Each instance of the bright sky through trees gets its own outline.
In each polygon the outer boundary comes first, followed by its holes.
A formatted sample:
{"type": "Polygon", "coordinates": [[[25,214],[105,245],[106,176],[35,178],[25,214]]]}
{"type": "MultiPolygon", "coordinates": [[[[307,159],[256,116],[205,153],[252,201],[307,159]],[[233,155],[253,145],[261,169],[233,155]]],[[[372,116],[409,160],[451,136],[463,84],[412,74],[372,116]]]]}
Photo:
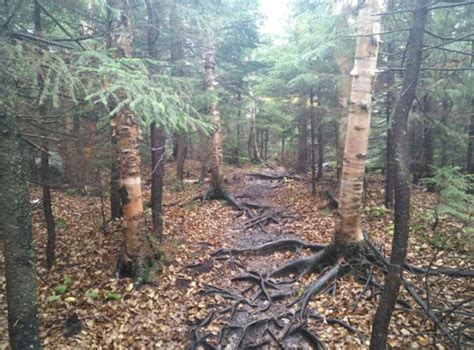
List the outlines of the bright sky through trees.
{"type": "Polygon", "coordinates": [[[266,18],[262,27],[262,32],[265,34],[272,34],[277,35],[282,34],[285,25],[288,17],[288,0],[260,0],[261,7],[262,11],[266,18]]]}

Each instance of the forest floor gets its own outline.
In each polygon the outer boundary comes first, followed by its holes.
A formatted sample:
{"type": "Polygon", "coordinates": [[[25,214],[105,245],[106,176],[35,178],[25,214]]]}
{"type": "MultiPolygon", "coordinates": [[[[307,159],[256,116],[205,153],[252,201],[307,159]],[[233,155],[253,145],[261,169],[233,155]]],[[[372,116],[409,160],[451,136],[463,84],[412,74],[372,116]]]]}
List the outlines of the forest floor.
{"type": "MultiPolygon", "coordinates": [[[[165,239],[163,245],[164,257],[161,275],[137,291],[129,279],[117,279],[115,274],[116,258],[120,246],[121,234],[119,222],[108,223],[105,234],[102,229],[101,200],[97,197],[80,195],[69,191],[53,191],[53,205],[57,228],[57,250],[56,265],[50,273],[44,269],[46,232],[39,204],[33,212],[33,226],[37,256],[41,337],[45,349],[82,349],[137,348],[182,349],[189,347],[195,333],[194,326],[210,315],[216,315],[203,329],[199,329],[200,334],[211,333],[209,343],[215,341],[220,330],[229,319],[214,312],[232,304],[221,294],[208,293],[216,289],[234,295],[242,295],[252,285],[248,282],[231,280],[250,271],[258,276],[270,271],[299,256],[310,254],[309,250],[286,251],[263,255],[211,256],[222,248],[254,248],[262,244],[287,238],[295,238],[309,243],[326,244],[331,241],[334,230],[334,214],[329,208],[324,192],[332,186],[330,175],[318,185],[318,196],[311,197],[309,181],[292,179],[270,180],[247,175],[270,170],[254,167],[241,168],[225,167],[227,189],[240,202],[258,208],[246,213],[235,210],[222,201],[188,201],[198,193],[204,193],[208,186],[189,182],[181,192],[173,191],[174,170],[171,163],[166,169],[165,196],[165,239]],[[257,224],[248,217],[249,212],[255,217],[269,216],[257,224]]],[[[351,274],[336,281],[328,291],[313,298],[308,307],[323,318],[309,320],[308,327],[328,348],[359,349],[367,346],[371,323],[377,304],[373,291],[368,290],[351,274]],[[331,317],[342,320],[358,331],[354,332],[326,321],[331,317]]],[[[457,268],[469,262],[469,245],[465,237],[459,235],[459,225],[449,220],[441,220],[436,231],[431,229],[437,196],[418,187],[413,187],[412,231],[408,261],[417,266],[431,265],[457,268]]],[[[396,309],[392,319],[388,343],[395,349],[420,348],[450,348],[435,337],[436,329],[403,290],[400,297],[409,304],[396,309]]],[[[393,230],[390,212],[383,208],[383,186],[380,175],[369,178],[364,211],[364,228],[372,241],[386,256],[389,251],[393,230]]],[[[449,308],[449,304],[469,299],[472,312],[472,288],[468,280],[442,276],[419,275],[408,278],[417,286],[430,289],[431,302],[449,308]]],[[[0,285],[0,349],[7,348],[5,281],[1,270],[0,285]]],[[[451,328],[473,333],[473,329],[464,329],[474,321],[455,308],[445,319],[451,328]]],[[[291,286],[300,291],[319,276],[314,274],[302,278],[291,286]]],[[[188,161],[188,179],[198,179],[199,164],[188,161]]],[[[304,348],[304,342],[297,346],[298,338],[290,339],[281,345],[285,348],[304,348]]],[[[273,304],[269,310],[292,309],[287,300],[273,304]]],[[[228,331],[226,335],[231,345],[239,342],[238,332],[228,331]]],[[[39,188],[31,188],[31,203],[39,203],[40,193],[39,188]]],[[[252,313],[243,306],[240,311],[247,322],[252,313]]],[[[378,281],[383,282],[382,272],[374,272],[378,281]]],[[[257,300],[262,310],[266,308],[265,300],[257,300]]],[[[241,345],[250,346],[248,340],[243,340],[241,345]]],[[[150,209],[146,209],[149,225],[150,209]]]]}

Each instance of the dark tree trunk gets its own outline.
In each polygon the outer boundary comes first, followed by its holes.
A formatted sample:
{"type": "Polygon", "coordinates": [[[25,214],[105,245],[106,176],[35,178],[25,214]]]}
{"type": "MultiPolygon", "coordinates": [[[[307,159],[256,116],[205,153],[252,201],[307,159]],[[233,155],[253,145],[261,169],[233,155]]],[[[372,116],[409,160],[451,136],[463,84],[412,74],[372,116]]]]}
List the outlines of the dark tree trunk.
{"type": "Polygon", "coordinates": [[[241,122],[241,106],[242,98],[240,92],[237,99],[238,101],[238,109],[239,107],[237,118],[236,142],[235,159],[237,167],[241,167],[240,160],[240,152],[241,122]]]}
{"type": "Polygon", "coordinates": [[[186,142],[184,134],[180,133],[176,135],[176,148],[177,152],[176,157],[176,179],[179,183],[183,183],[184,179],[184,167],[185,163],[186,147],[186,142]]]}
{"type": "Polygon", "coordinates": [[[264,129],[258,129],[258,134],[257,132],[258,137],[256,138],[260,141],[259,142],[260,147],[259,145],[260,154],[263,159],[261,160],[264,160],[264,129]]]}
{"type": "Polygon", "coordinates": [[[469,136],[467,164],[467,172],[470,174],[474,174],[474,98],[472,98],[471,101],[471,112],[469,130],[469,136]]]}
{"type": "MultiPolygon", "coordinates": [[[[150,136],[152,169],[151,178],[151,200],[152,218],[153,222],[152,227],[153,235],[161,241],[163,236],[163,205],[162,201],[163,195],[164,164],[166,137],[164,129],[157,126],[155,122],[150,123],[150,136]]],[[[146,0],[148,26],[147,31],[147,37],[148,55],[153,59],[158,59],[159,54],[156,42],[160,34],[159,29],[159,19],[157,13],[159,0],[146,0]]]]}
{"type": "Polygon", "coordinates": [[[417,0],[413,21],[408,40],[407,47],[406,73],[403,82],[402,89],[404,93],[400,95],[395,108],[394,115],[393,135],[394,149],[395,181],[395,205],[394,234],[390,262],[380,302],[373,321],[370,349],[375,350],[385,349],[391,315],[392,315],[402,281],[402,274],[407,252],[409,234],[410,212],[410,186],[408,164],[408,154],[406,133],[408,117],[416,92],[422,58],[423,39],[427,17],[429,0],[417,0]]]}
{"type": "Polygon", "coordinates": [[[51,182],[49,162],[48,146],[45,142],[41,147],[45,150],[41,154],[41,172],[42,194],[42,199],[43,209],[45,221],[47,228],[47,236],[46,259],[46,266],[49,271],[54,264],[55,258],[55,245],[56,237],[54,215],[53,217],[51,198],[51,182]]]}
{"type": "MultiPolygon", "coordinates": [[[[384,204],[387,209],[393,208],[394,196],[394,177],[393,154],[392,125],[392,119],[391,115],[393,110],[394,100],[395,71],[391,70],[385,73],[385,87],[387,92],[385,102],[385,110],[387,126],[386,145],[386,157],[385,180],[385,193],[384,204]]],[[[388,55],[388,67],[393,69],[394,63],[394,55],[388,55]]],[[[394,52],[394,46],[391,41],[387,46],[387,52],[390,54],[394,52]]],[[[394,1],[392,0],[388,2],[387,11],[392,11],[394,7],[394,1]]]]}
{"type": "MultiPolygon", "coordinates": [[[[172,70],[172,75],[176,77],[184,77],[184,71],[182,67],[182,61],[185,57],[182,28],[183,25],[181,20],[178,15],[179,15],[177,8],[177,2],[174,0],[172,3],[169,21],[172,32],[172,44],[170,48],[170,57],[171,61],[174,66],[172,70]]],[[[176,180],[180,183],[182,183],[184,179],[184,170],[186,155],[186,138],[184,133],[180,131],[175,135],[175,145],[174,154],[176,161],[176,180]]]]}
{"type": "Polygon", "coordinates": [[[316,127],[315,113],[314,102],[314,92],[311,88],[310,95],[310,128],[311,150],[311,191],[313,196],[316,196],[316,147],[315,149],[316,127]]]}
{"type": "Polygon", "coordinates": [[[265,141],[264,143],[265,151],[263,155],[263,159],[265,160],[265,163],[268,159],[268,129],[263,130],[265,131],[265,141]]]}
{"type": "MultiPolygon", "coordinates": [[[[441,145],[441,149],[440,164],[441,167],[445,167],[447,164],[447,151],[448,139],[444,131],[443,130],[439,130],[440,132],[438,133],[441,145]]],[[[449,117],[450,110],[451,108],[451,104],[448,97],[446,93],[445,92],[445,97],[444,97],[442,105],[442,109],[441,124],[443,125],[447,125],[449,117]]],[[[471,123],[472,125],[472,120],[471,123]]]]}
{"type": "MultiPolygon", "coordinates": [[[[320,106],[318,109],[317,107],[317,135],[318,157],[318,169],[317,178],[318,180],[322,179],[323,175],[324,152],[323,129],[323,119],[325,112],[320,106]]],[[[319,96],[320,101],[321,100],[321,96],[319,96]]]]}
{"type": "Polygon", "coordinates": [[[286,136],[284,131],[283,130],[281,137],[281,162],[284,166],[285,162],[285,142],[286,136]]]}
{"type": "MultiPolygon", "coordinates": [[[[42,194],[42,202],[45,221],[47,228],[46,267],[50,270],[54,264],[55,254],[55,241],[56,237],[55,228],[55,224],[52,210],[51,199],[51,191],[49,159],[49,153],[48,143],[46,142],[42,144],[43,151],[41,154],[41,172],[42,194]]],[[[34,4],[34,12],[35,34],[42,37],[41,16],[41,9],[39,3],[35,1],[34,4]]],[[[46,116],[47,110],[46,104],[39,105],[39,115],[42,120],[46,116]]],[[[44,87],[44,83],[43,76],[38,73],[38,87],[41,92],[44,87]]]]}
{"type": "Polygon", "coordinates": [[[0,228],[3,236],[4,246],[6,290],[9,338],[11,349],[15,350],[32,349],[41,349],[40,345],[37,315],[37,294],[35,262],[31,227],[30,212],[26,178],[20,146],[20,139],[17,131],[16,118],[3,114],[0,117],[0,228]]]}
{"type": "Polygon", "coordinates": [[[151,203],[153,222],[153,234],[161,241],[163,234],[163,206],[162,202],[163,194],[164,164],[165,150],[166,138],[164,128],[157,128],[154,122],[150,125],[151,141],[151,157],[152,161],[151,188],[151,203]]]}
{"type": "MultiPolygon", "coordinates": [[[[424,178],[432,176],[432,169],[434,156],[433,133],[433,129],[430,121],[425,118],[423,122],[423,148],[422,177],[424,178]]],[[[428,116],[432,117],[433,111],[433,103],[432,99],[429,95],[425,95],[423,99],[423,103],[424,113],[428,116]]],[[[430,188],[433,190],[435,188],[430,188]]]]}
{"type": "Polygon", "coordinates": [[[308,123],[306,113],[302,111],[298,118],[298,148],[296,165],[295,169],[297,173],[302,173],[306,172],[308,163],[308,149],[307,145],[308,133],[307,126],[308,123]]]}
{"type": "MultiPolygon", "coordinates": [[[[474,174],[474,97],[471,97],[471,109],[470,122],[468,134],[469,138],[468,142],[467,165],[466,169],[469,174],[474,174]]],[[[471,43],[471,69],[474,65],[474,40],[471,43]]]]}

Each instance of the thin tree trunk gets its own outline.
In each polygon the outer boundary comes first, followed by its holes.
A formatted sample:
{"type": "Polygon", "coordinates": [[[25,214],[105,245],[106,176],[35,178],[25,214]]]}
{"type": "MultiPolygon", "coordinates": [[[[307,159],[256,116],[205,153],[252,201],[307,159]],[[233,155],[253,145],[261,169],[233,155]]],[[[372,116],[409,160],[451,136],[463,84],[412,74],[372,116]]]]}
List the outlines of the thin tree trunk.
{"type": "Polygon", "coordinates": [[[222,173],[222,147],[221,124],[221,119],[219,109],[218,98],[216,89],[218,84],[217,82],[215,70],[215,48],[214,43],[210,43],[207,47],[204,53],[205,68],[206,86],[207,92],[211,94],[211,101],[208,106],[208,111],[210,118],[210,120],[214,128],[211,135],[211,174],[210,191],[213,197],[218,198],[223,197],[225,193],[223,184],[222,173]]]}
{"type": "MultiPolygon", "coordinates": [[[[49,161],[49,150],[48,143],[46,142],[42,144],[43,151],[41,154],[41,172],[42,194],[42,203],[45,221],[47,228],[46,267],[50,270],[54,264],[55,256],[55,243],[56,239],[55,224],[52,210],[51,197],[51,183],[49,161]]],[[[42,37],[41,9],[38,2],[34,1],[34,12],[35,34],[42,37]]],[[[45,104],[39,106],[39,115],[42,121],[45,117],[47,112],[47,108],[45,104]]],[[[38,73],[38,87],[41,92],[44,87],[44,83],[42,75],[38,73]]]]}
{"type": "Polygon", "coordinates": [[[268,129],[264,129],[265,133],[264,150],[264,161],[266,162],[268,159],[268,147],[269,131],[268,129]]]}
{"type": "Polygon", "coordinates": [[[315,145],[316,131],[316,126],[314,100],[314,92],[311,88],[310,95],[310,128],[311,150],[311,188],[312,196],[316,196],[316,153],[315,145]]]}
{"type": "MultiPolygon", "coordinates": [[[[422,178],[431,177],[432,175],[432,171],[434,156],[433,133],[433,129],[430,121],[425,118],[423,121],[423,137],[422,174],[422,178]]],[[[426,94],[423,99],[423,105],[424,113],[432,117],[433,115],[433,102],[431,96],[426,94]]],[[[435,188],[430,188],[433,190],[435,188]]]]}
{"type": "Polygon", "coordinates": [[[470,117],[469,134],[468,146],[467,167],[467,172],[470,174],[474,174],[474,98],[471,98],[471,113],[470,117]]]}
{"type": "Polygon", "coordinates": [[[393,131],[395,175],[395,206],[394,233],[389,267],[380,301],[373,322],[370,349],[375,350],[385,349],[387,340],[389,323],[396,302],[402,279],[403,268],[406,258],[409,234],[410,212],[410,185],[408,164],[407,133],[407,120],[416,92],[422,58],[422,52],[423,40],[428,11],[429,0],[416,0],[416,7],[407,45],[407,52],[406,69],[402,87],[403,94],[398,99],[393,116],[394,120],[393,131]]]}
{"type": "Polygon", "coordinates": [[[302,112],[298,117],[298,149],[296,165],[295,170],[298,173],[305,173],[307,169],[308,161],[308,151],[307,147],[308,131],[308,121],[305,112],[302,112]]]}
{"type": "Polygon", "coordinates": [[[181,184],[183,183],[184,179],[184,167],[185,163],[186,147],[186,142],[184,134],[180,133],[179,132],[176,136],[176,180],[181,184]]]}
{"type": "Polygon", "coordinates": [[[48,145],[49,144],[45,143],[41,145],[44,150],[41,154],[41,173],[42,193],[42,197],[43,211],[47,229],[46,265],[47,269],[50,270],[54,264],[55,258],[55,246],[56,236],[54,216],[53,217],[51,198],[51,182],[49,160],[49,154],[47,153],[49,150],[48,145]]]}
{"type": "MultiPolygon", "coordinates": [[[[441,145],[440,167],[445,167],[447,164],[447,147],[448,141],[444,131],[440,130],[439,129],[438,135],[441,145]]],[[[451,105],[449,98],[446,92],[442,103],[442,107],[441,124],[446,126],[448,122],[451,105]]]]}
{"type": "MultiPolygon", "coordinates": [[[[372,92],[377,63],[377,58],[379,46],[379,36],[375,34],[371,37],[363,35],[357,38],[354,66],[351,72],[353,78],[351,90],[349,116],[345,144],[343,168],[340,190],[338,213],[335,236],[336,243],[346,245],[360,242],[364,240],[361,227],[361,216],[363,181],[365,174],[365,165],[367,154],[372,103],[372,92]]],[[[379,0],[369,0],[359,13],[358,19],[360,33],[380,33],[380,18],[374,15],[379,12],[379,0]]]]}
{"type": "Polygon", "coordinates": [[[0,175],[0,228],[3,235],[4,246],[3,251],[5,260],[6,298],[7,302],[9,341],[12,350],[35,349],[41,349],[39,337],[39,325],[37,317],[37,293],[35,261],[31,226],[30,209],[25,171],[24,170],[24,159],[21,154],[20,139],[17,129],[17,123],[15,117],[2,113],[0,117],[0,175]]]}
{"type": "Polygon", "coordinates": [[[254,100],[250,115],[251,119],[250,123],[249,144],[249,156],[251,161],[255,163],[262,163],[262,161],[258,146],[257,136],[256,119],[256,109],[255,102],[254,100]]]}
{"type": "MultiPolygon", "coordinates": [[[[321,107],[317,107],[319,108],[316,108],[317,122],[317,135],[318,157],[318,165],[317,180],[321,180],[323,176],[324,151],[323,130],[323,126],[322,126],[325,113],[325,108],[321,107]]],[[[321,96],[319,96],[320,102],[321,100],[321,96]]]]}
{"type": "Polygon", "coordinates": [[[285,131],[282,131],[281,140],[281,162],[283,166],[285,163],[285,140],[286,138],[285,131]]]}
{"type": "Polygon", "coordinates": [[[82,186],[88,186],[93,185],[95,172],[93,170],[92,162],[94,153],[95,141],[95,137],[97,130],[97,118],[94,116],[86,116],[82,118],[83,131],[84,131],[82,136],[83,144],[81,148],[82,150],[82,155],[81,159],[83,164],[81,171],[83,173],[82,186]]]}
{"type": "Polygon", "coordinates": [[[163,190],[164,168],[164,162],[166,138],[164,128],[156,128],[156,123],[152,122],[150,126],[151,142],[151,157],[152,161],[151,188],[151,204],[153,223],[153,235],[161,241],[163,236],[163,190]]]}
{"type": "MultiPolygon", "coordinates": [[[[474,97],[471,97],[471,111],[469,128],[468,135],[469,139],[468,140],[467,165],[466,169],[467,169],[468,174],[474,174],[474,97]]],[[[474,67],[474,40],[471,44],[471,67],[474,67]]]]}
{"type": "Polygon", "coordinates": [[[235,159],[237,167],[241,167],[240,160],[240,148],[241,128],[241,109],[242,99],[240,91],[237,98],[238,102],[238,108],[237,123],[236,138],[236,142],[235,159]]]}
{"type": "MultiPolygon", "coordinates": [[[[163,189],[166,136],[164,129],[161,127],[157,127],[156,122],[151,122],[150,127],[151,161],[151,200],[152,218],[153,222],[152,227],[153,235],[161,241],[163,236],[163,189]]],[[[145,3],[147,10],[147,39],[148,55],[153,59],[159,59],[158,55],[157,40],[160,34],[159,27],[159,21],[157,13],[159,0],[146,0],[145,3]]]]}
{"type": "MultiPolygon", "coordinates": [[[[386,144],[386,158],[385,181],[385,185],[384,204],[387,209],[393,208],[394,194],[394,178],[393,155],[392,126],[392,119],[391,114],[392,114],[395,96],[394,95],[395,71],[389,69],[394,67],[394,56],[392,54],[395,49],[393,43],[389,42],[387,46],[388,62],[389,71],[384,74],[386,91],[385,110],[387,127],[386,144]]],[[[387,11],[392,11],[395,5],[394,0],[389,0],[387,7],[387,11]]]]}

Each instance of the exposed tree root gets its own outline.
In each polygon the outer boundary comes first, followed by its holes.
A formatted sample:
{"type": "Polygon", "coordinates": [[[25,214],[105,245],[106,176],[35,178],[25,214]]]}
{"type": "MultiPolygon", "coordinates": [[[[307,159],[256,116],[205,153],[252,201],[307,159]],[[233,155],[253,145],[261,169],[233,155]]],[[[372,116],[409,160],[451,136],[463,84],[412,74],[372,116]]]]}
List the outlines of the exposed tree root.
{"type": "MultiPolygon", "coordinates": [[[[232,278],[233,282],[244,284],[244,289],[237,291],[206,285],[203,291],[204,295],[219,295],[226,300],[225,305],[215,305],[218,309],[196,325],[193,332],[191,348],[220,349],[228,348],[239,349],[254,349],[266,346],[270,348],[283,348],[304,342],[314,349],[325,349],[324,345],[320,338],[308,327],[308,318],[340,326],[359,338],[361,343],[365,342],[365,335],[345,321],[337,318],[327,318],[309,309],[310,300],[332,289],[332,284],[344,275],[354,272],[363,284],[363,289],[352,305],[354,309],[369,289],[375,297],[383,288],[376,280],[372,270],[379,269],[386,275],[389,264],[384,255],[367,238],[362,242],[345,246],[334,242],[328,245],[310,244],[297,239],[285,239],[266,243],[257,247],[220,249],[211,254],[214,258],[237,255],[266,255],[280,251],[309,249],[315,253],[307,257],[294,260],[266,274],[260,272],[248,271],[242,275],[232,278]],[[302,290],[295,287],[294,283],[303,276],[315,272],[322,272],[321,276],[302,290]],[[218,336],[206,333],[205,328],[214,322],[221,324],[218,336]],[[290,299],[290,303],[285,305],[282,301],[290,299]]],[[[224,199],[233,207],[245,214],[249,219],[242,224],[241,231],[257,227],[266,232],[263,226],[271,222],[278,223],[285,215],[268,206],[250,203],[240,203],[233,197],[225,192],[218,195],[208,193],[201,199],[224,199]]],[[[453,345],[459,344],[453,333],[423,299],[412,285],[404,280],[404,287],[424,313],[453,345]]],[[[435,269],[406,265],[405,270],[412,273],[430,275],[446,275],[452,277],[474,277],[474,272],[469,269],[435,269]]],[[[272,173],[252,173],[246,175],[275,180],[295,177],[288,174],[272,173]]],[[[407,312],[414,311],[410,304],[403,300],[396,300],[407,312]]]]}
{"type": "MultiPolygon", "coordinates": [[[[240,294],[213,286],[206,286],[204,294],[218,294],[234,303],[229,307],[222,309],[219,313],[228,315],[220,330],[216,344],[210,341],[207,334],[201,335],[201,330],[213,321],[206,318],[197,325],[194,332],[193,347],[201,346],[205,348],[221,349],[227,346],[237,349],[246,349],[257,348],[267,345],[271,347],[284,347],[285,342],[306,342],[315,349],[325,349],[324,345],[320,338],[307,327],[308,318],[340,326],[357,336],[361,343],[365,343],[365,335],[344,320],[337,318],[327,318],[309,309],[308,305],[313,298],[331,288],[331,283],[344,275],[353,271],[362,272],[360,279],[364,284],[363,290],[354,302],[354,309],[369,287],[379,291],[383,288],[373,277],[372,268],[380,268],[385,274],[388,262],[379,250],[369,241],[345,247],[339,247],[334,243],[327,246],[309,244],[296,239],[288,239],[267,243],[255,248],[240,248],[222,249],[213,253],[213,256],[249,254],[263,255],[284,250],[310,249],[317,252],[313,255],[290,262],[266,275],[256,272],[251,272],[232,278],[233,282],[246,282],[250,284],[240,294]],[[302,293],[290,285],[303,275],[319,270],[323,272],[321,276],[305,288],[302,293]],[[297,311],[290,310],[275,315],[275,310],[281,310],[281,305],[274,302],[294,297],[296,299],[286,307],[298,306],[297,311]],[[278,282],[270,278],[279,278],[294,275],[291,281],[278,282]]],[[[444,323],[430,308],[410,283],[404,280],[404,287],[421,309],[453,345],[458,343],[450,329],[444,323]]],[[[454,277],[470,277],[465,271],[443,270],[447,274],[459,273],[454,277]]],[[[406,301],[398,300],[407,312],[413,310],[406,301]]],[[[427,273],[424,268],[410,268],[419,273],[427,273]]]]}
{"type": "Polygon", "coordinates": [[[293,180],[302,180],[304,179],[300,176],[288,173],[248,173],[244,175],[266,179],[273,180],[277,180],[289,179],[293,180]]]}
{"type": "Polygon", "coordinates": [[[211,254],[211,256],[231,255],[248,254],[254,254],[261,255],[270,254],[277,251],[292,250],[309,249],[313,251],[318,251],[322,250],[326,246],[315,244],[310,244],[300,240],[296,239],[285,239],[267,243],[255,248],[241,248],[221,249],[211,254]]]}

